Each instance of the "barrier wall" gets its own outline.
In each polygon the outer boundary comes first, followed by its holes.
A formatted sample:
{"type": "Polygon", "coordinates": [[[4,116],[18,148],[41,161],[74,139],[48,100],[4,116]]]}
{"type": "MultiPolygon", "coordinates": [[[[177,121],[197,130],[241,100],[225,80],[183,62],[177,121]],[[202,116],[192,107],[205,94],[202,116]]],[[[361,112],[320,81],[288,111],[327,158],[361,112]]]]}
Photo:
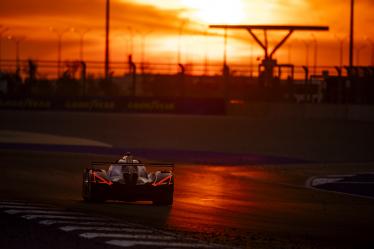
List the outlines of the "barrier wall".
{"type": "Polygon", "coordinates": [[[110,97],[52,97],[8,97],[6,98],[0,98],[0,109],[21,110],[72,111],[105,112],[111,113],[115,112],[132,113],[149,113],[180,114],[215,115],[225,115],[225,102],[221,99],[206,99],[190,98],[186,99],[164,98],[148,98],[110,97]]]}
{"type": "Polygon", "coordinates": [[[374,122],[374,106],[354,105],[342,105],[320,104],[275,103],[246,103],[242,102],[237,104],[228,104],[227,109],[227,115],[242,116],[254,118],[277,119],[292,119],[296,120],[301,119],[310,119],[333,120],[347,120],[369,122],[374,122]]]}
{"type": "Polygon", "coordinates": [[[209,115],[220,115],[241,116],[250,118],[269,119],[289,119],[293,120],[304,119],[343,120],[374,122],[374,106],[352,105],[314,104],[298,103],[271,103],[249,102],[231,102],[226,104],[223,99],[208,99],[190,98],[186,99],[166,98],[140,98],[118,97],[113,98],[101,97],[75,97],[70,98],[22,97],[3,98],[0,98],[0,109],[15,110],[77,111],[90,112],[125,113],[147,113],[209,115]]]}

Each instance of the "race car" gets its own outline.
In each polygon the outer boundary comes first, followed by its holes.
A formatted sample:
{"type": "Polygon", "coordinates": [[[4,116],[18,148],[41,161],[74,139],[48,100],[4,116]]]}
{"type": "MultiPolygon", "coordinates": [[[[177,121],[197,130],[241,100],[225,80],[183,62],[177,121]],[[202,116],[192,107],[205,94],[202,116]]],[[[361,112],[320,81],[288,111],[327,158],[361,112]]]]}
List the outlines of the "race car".
{"type": "Polygon", "coordinates": [[[91,167],[84,169],[83,176],[82,196],[85,201],[90,202],[103,202],[107,200],[134,201],[151,201],[156,205],[172,205],[173,201],[174,185],[174,164],[169,164],[151,163],[146,165],[139,160],[133,159],[128,154],[121,159],[114,162],[95,162],[91,163],[91,167]],[[103,166],[108,165],[108,169],[98,169],[97,166],[103,166]],[[147,171],[147,166],[156,170],[152,172],[147,171]]]}

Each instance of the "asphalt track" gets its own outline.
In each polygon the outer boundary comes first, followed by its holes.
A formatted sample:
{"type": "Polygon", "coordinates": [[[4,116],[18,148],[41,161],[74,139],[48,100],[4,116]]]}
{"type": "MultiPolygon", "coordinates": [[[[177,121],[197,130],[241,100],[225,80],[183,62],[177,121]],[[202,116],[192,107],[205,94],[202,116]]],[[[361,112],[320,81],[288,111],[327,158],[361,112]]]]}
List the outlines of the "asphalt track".
{"type": "MultiPolygon", "coordinates": [[[[110,116],[92,114],[42,113],[14,113],[6,112],[0,125],[1,129],[39,132],[93,139],[114,145],[118,148],[141,148],[165,151],[172,150],[207,151],[211,146],[222,153],[238,152],[244,154],[260,155],[247,166],[223,165],[219,166],[187,163],[178,163],[176,170],[175,204],[170,208],[153,206],[148,203],[132,203],[112,202],[101,204],[85,204],[80,199],[81,169],[91,161],[114,159],[115,155],[100,156],[92,154],[35,150],[2,148],[0,165],[3,179],[0,183],[0,200],[18,199],[41,203],[49,203],[65,209],[96,215],[101,215],[158,228],[209,242],[251,248],[373,248],[374,240],[371,235],[374,229],[373,200],[339,195],[305,188],[305,181],[311,177],[319,175],[348,174],[373,171],[371,149],[364,146],[372,143],[370,130],[373,126],[367,123],[333,124],[327,122],[320,125],[325,128],[321,133],[332,132],[329,143],[321,143],[318,151],[308,152],[309,148],[317,148],[317,143],[329,140],[319,136],[314,140],[306,131],[287,141],[273,140],[266,136],[260,143],[264,148],[253,144],[246,146],[244,141],[255,135],[255,131],[245,132],[248,127],[240,127],[231,119],[225,120],[221,117],[197,118],[203,125],[195,121],[196,117],[162,117],[169,121],[174,121],[174,126],[169,126],[167,122],[154,116],[110,116]],[[260,161],[268,156],[272,158],[288,158],[309,161],[305,164],[294,160],[289,164],[266,164],[260,161]],[[104,130],[104,116],[111,121],[120,121],[104,130]],[[192,130],[198,135],[205,133],[205,141],[195,137],[190,138],[192,130]],[[238,144],[234,145],[229,133],[235,132],[238,144]],[[300,139],[307,140],[293,151],[300,139]],[[349,140],[351,144],[339,144],[349,140]],[[293,144],[289,149],[284,144],[293,144]],[[140,124],[146,120],[151,124],[140,124]],[[208,128],[208,124],[212,125],[211,132],[208,128]],[[330,156],[325,150],[332,151],[330,156]],[[147,141],[149,137],[156,140],[147,141]],[[152,127],[157,130],[148,131],[152,127]],[[238,138],[240,132],[242,140],[238,138]],[[188,135],[183,135],[184,130],[188,135]]],[[[2,220],[17,232],[26,230],[16,224],[16,218],[2,215],[2,220]]],[[[75,245],[69,248],[88,248],[88,244],[74,237],[75,245]]],[[[278,138],[284,132],[296,133],[285,128],[284,124],[273,135],[278,138]]],[[[9,242],[14,234],[10,231],[0,236],[1,241],[9,242]]],[[[245,124],[254,122],[253,127],[259,127],[269,122],[252,120],[245,124]]],[[[48,229],[29,224],[34,229],[42,229],[41,234],[49,233],[48,229]]],[[[303,129],[308,128],[309,124],[303,124],[303,129]]]]}
{"type": "Polygon", "coordinates": [[[10,130],[36,132],[96,140],[118,148],[131,149],[151,149],[161,151],[197,151],[220,152],[284,157],[317,162],[374,162],[374,157],[372,150],[374,143],[374,123],[346,121],[309,119],[303,120],[281,119],[261,119],[242,117],[170,115],[141,115],[86,113],[1,111],[0,130],[10,130]]]}
{"type": "Polygon", "coordinates": [[[91,215],[80,212],[68,210],[51,205],[47,205],[33,202],[17,201],[0,201],[0,225],[5,228],[0,239],[0,247],[3,248],[98,248],[112,248],[116,246],[127,248],[201,248],[210,249],[214,248],[227,249],[228,247],[212,243],[208,243],[185,237],[181,237],[174,233],[167,232],[157,229],[103,216],[91,215]]]}

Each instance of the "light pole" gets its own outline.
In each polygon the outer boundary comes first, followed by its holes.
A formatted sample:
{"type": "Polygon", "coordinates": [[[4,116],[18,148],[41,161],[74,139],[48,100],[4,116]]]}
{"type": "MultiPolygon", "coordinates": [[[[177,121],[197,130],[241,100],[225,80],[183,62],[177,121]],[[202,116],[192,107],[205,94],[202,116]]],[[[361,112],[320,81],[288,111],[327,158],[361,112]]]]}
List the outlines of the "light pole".
{"type": "Polygon", "coordinates": [[[360,56],[361,50],[365,48],[367,46],[364,44],[362,44],[354,49],[356,49],[355,53],[356,51],[356,66],[360,66],[360,56]]]}
{"type": "Polygon", "coordinates": [[[309,51],[310,45],[308,41],[304,40],[303,41],[303,42],[305,46],[305,65],[308,69],[309,67],[309,51]]]}
{"type": "Polygon", "coordinates": [[[300,41],[298,38],[294,38],[288,42],[288,64],[289,64],[293,63],[293,50],[295,46],[298,47],[298,44],[300,41]]]}
{"type": "Polygon", "coordinates": [[[149,31],[145,32],[140,32],[141,38],[142,38],[142,42],[141,59],[141,66],[142,74],[144,74],[145,61],[146,45],[146,40],[147,36],[153,31],[149,31]]]}
{"type": "Polygon", "coordinates": [[[64,34],[70,30],[67,28],[63,30],[58,30],[52,27],[50,27],[50,31],[56,33],[58,39],[57,54],[57,77],[58,79],[61,75],[61,69],[62,51],[62,39],[64,34]]]}
{"type": "Polygon", "coordinates": [[[20,43],[25,40],[25,37],[8,36],[9,41],[10,40],[13,40],[15,42],[16,48],[16,74],[19,74],[20,72],[21,67],[20,64],[20,43]]]}
{"type": "Polygon", "coordinates": [[[225,28],[224,31],[224,48],[223,63],[223,67],[226,68],[227,66],[227,28],[225,28]]]}
{"type": "Polygon", "coordinates": [[[85,61],[84,60],[84,38],[86,34],[91,30],[89,29],[85,29],[81,30],[73,28],[72,27],[71,31],[76,33],[78,34],[80,38],[79,43],[79,57],[81,62],[85,61]]]}
{"type": "Polygon", "coordinates": [[[372,40],[368,38],[366,39],[370,47],[371,51],[370,62],[371,66],[374,66],[374,44],[373,40],[372,40]]]}
{"type": "Polygon", "coordinates": [[[311,34],[314,44],[314,58],[313,73],[315,75],[317,74],[317,70],[318,58],[318,42],[314,34],[313,33],[311,34]]]}
{"type": "Polygon", "coordinates": [[[205,29],[204,34],[205,45],[204,54],[204,75],[207,75],[208,73],[208,60],[209,62],[208,55],[209,42],[208,39],[208,31],[209,30],[205,29]]]}
{"type": "Polygon", "coordinates": [[[133,27],[128,26],[127,28],[129,32],[130,36],[130,43],[129,56],[133,56],[134,44],[134,32],[132,28],[133,27]]]}
{"type": "Polygon", "coordinates": [[[349,66],[352,67],[353,67],[354,48],[354,0],[351,0],[350,17],[350,38],[349,55],[349,66]]]}
{"type": "Polygon", "coordinates": [[[250,41],[250,75],[251,79],[253,77],[254,69],[254,45],[252,41],[250,41]]]}
{"type": "Polygon", "coordinates": [[[105,79],[108,80],[109,80],[109,49],[110,39],[109,35],[110,29],[110,0],[106,0],[106,24],[105,26],[106,30],[105,49],[105,79]]]}
{"type": "Polygon", "coordinates": [[[339,38],[335,33],[335,38],[336,38],[339,44],[339,67],[341,68],[343,66],[344,54],[344,43],[346,38],[339,38]]]}
{"type": "Polygon", "coordinates": [[[183,20],[181,23],[179,30],[178,43],[177,61],[178,65],[182,64],[181,63],[181,40],[183,32],[183,29],[187,22],[187,20],[183,20]]]}
{"type": "Polygon", "coordinates": [[[126,33],[124,35],[120,35],[116,36],[121,40],[121,44],[123,44],[124,63],[126,64],[128,60],[129,48],[129,38],[126,33]]]}
{"type": "Polygon", "coordinates": [[[3,34],[9,30],[9,28],[3,28],[1,25],[0,27],[0,70],[1,72],[2,57],[2,38],[3,34]]]}

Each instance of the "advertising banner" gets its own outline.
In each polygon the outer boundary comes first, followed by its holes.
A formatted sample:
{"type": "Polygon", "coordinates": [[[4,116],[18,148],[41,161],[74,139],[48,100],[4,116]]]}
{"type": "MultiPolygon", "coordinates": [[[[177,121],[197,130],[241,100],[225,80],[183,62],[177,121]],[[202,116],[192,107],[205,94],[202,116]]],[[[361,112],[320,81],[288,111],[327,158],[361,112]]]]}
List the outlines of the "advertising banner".
{"type": "Polygon", "coordinates": [[[72,111],[99,112],[112,112],[135,113],[154,113],[187,114],[216,115],[225,115],[225,101],[222,99],[210,99],[190,98],[186,99],[168,98],[129,97],[0,97],[0,109],[21,110],[72,111]]]}

